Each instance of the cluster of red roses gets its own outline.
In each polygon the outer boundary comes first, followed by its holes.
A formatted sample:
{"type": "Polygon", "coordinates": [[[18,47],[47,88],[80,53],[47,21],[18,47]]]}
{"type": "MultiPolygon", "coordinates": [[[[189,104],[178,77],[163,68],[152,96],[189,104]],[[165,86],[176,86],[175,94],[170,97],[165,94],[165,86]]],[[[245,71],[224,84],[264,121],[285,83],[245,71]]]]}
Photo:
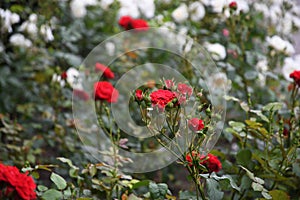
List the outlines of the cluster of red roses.
{"type": "Polygon", "coordinates": [[[294,81],[296,85],[297,84],[299,87],[300,85],[300,70],[296,70],[290,74],[290,79],[291,77],[294,81]]]}
{"type": "Polygon", "coordinates": [[[20,173],[18,169],[14,166],[7,166],[3,164],[0,163],[0,199],[14,199],[31,200],[36,199],[36,195],[35,191],[36,185],[32,177],[27,175],[27,173],[20,173]]]}
{"type": "Polygon", "coordinates": [[[126,30],[134,29],[143,30],[148,30],[149,27],[147,22],[145,20],[141,19],[134,19],[129,16],[122,16],[119,20],[119,22],[118,22],[120,26],[124,28],[126,30]]]}
{"type": "MultiPolygon", "coordinates": [[[[209,173],[216,172],[220,171],[222,169],[222,165],[218,158],[212,154],[204,155],[202,155],[195,151],[191,151],[193,152],[191,153],[186,154],[186,158],[185,158],[188,163],[188,164],[190,167],[195,165],[196,167],[200,164],[206,167],[209,173]]],[[[203,173],[205,172],[200,172],[203,173]]]]}
{"type": "Polygon", "coordinates": [[[135,98],[138,102],[150,100],[153,107],[157,107],[162,111],[167,107],[173,108],[174,107],[185,104],[189,97],[192,95],[193,91],[192,87],[191,87],[186,84],[182,83],[178,83],[176,87],[175,83],[171,80],[165,80],[164,83],[164,87],[163,89],[159,89],[148,94],[148,93],[138,89],[135,93],[135,98]]]}
{"type": "MultiPolygon", "coordinates": [[[[147,89],[145,92],[139,89],[138,88],[135,92],[135,99],[139,104],[143,101],[145,101],[147,105],[150,101],[153,107],[158,107],[159,111],[164,111],[166,107],[168,108],[172,108],[177,107],[180,105],[184,105],[192,94],[193,92],[193,88],[188,85],[184,83],[178,83],[177,85],[171,80],[165,80],[164,83],[164,89],[159,89],[148,94],[147,89]]],[[[188,127],[194,132],[200,131],[204,128],[204,124],[202,120],[197,118],[193,118],[188,121],[188,127]]]]}

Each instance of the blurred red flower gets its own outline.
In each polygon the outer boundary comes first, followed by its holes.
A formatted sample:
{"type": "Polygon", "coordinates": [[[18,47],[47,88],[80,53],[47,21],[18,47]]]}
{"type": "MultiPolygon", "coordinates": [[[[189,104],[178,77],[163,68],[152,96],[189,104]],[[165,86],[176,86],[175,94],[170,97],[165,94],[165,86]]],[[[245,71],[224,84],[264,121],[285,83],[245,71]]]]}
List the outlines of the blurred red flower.
{"type": "Polygon", "coordinates": [[[95,66],[95,71],[98,72],[103,72],[103,76],[108,79],[112,79],[114,78],[114,74],[110,69],[110,68],[100,63],[96,63],[95,66]]]}
{"type": "Polygon", "coordinates": [[[205,127],[204,126],[203,120],[201,120],[197,118],[193,118],[188,121],[188,126],[192,131],[196,132],[201,130],[205,127]]]}
{"type": "Polygon", "coordinates": [[[101,82],[96,82],[94,85],[94,90],[95,100],[107,100],[105,101],[113,103],[117,102],[117,101],[119,94],[118,90],[115,89],[112,84],[106,81],[99,81],[101,82]]]}
{"type": "Polygon", "coordinates": [[[300,86],[300,70],[296,70],[294,71],[290,74],[290,78],[292,78],[295,82],[296,84],[300,86]]]}

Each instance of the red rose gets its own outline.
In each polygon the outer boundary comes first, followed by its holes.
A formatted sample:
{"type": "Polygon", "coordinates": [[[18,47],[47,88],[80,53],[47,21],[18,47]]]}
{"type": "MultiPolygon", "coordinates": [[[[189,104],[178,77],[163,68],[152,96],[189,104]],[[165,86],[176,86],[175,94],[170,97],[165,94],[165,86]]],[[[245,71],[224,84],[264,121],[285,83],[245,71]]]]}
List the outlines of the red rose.
{"type": "Polygon", "coordinates": [[[193,118],[188,121],[188,126],[192,131],[196,132],[202,130],[204,127],[203,121],[197,118],[193,118]]]}
{"type": "Polygon", "coordinates": [[[156,91],[155,91],[150,94],[151,101],[153,106],[157,106],[161,109],[164,109],[166,105],[170,102],[176,97],[175,93],[172,92],[168,90],[164,90],[160,89],[156,91]]]}
{"type": "Polygon", "coordinates": [[[123,27],[123,28],[127,30],[131,29],[131,22],[132,18],[129,16],[122,16],[119,20],[118,24],[123,27]]]}
{"type": "Polygon", "coordinates": [[[4,183],[6,187],[6,189],[4,195],[9,195],[13,193],[15,190],[18,197],[15,197],[15,199],[31,200],[36,199],[36,195],[35,191],[36,185],[33,180],[32,177],[28,176],[26,172],[25,174],[19,172],[19,171],[16,167],[12,166],[7,166],[0,163],[0,184],[4,183]]]}
{"type": "Polygon", "coordinates": [[[108,102],[113,102],[111,103],[117,102],[117,101],[119,94],[118,90],[115,89],[111,83],[104,81],[97,82],[94,84],[94,88],[95,100],[106,100],[108,102]]]}
{"type": "Polygon", "coordinates": [[[119,20],[118,24],[126,30],[134,29],[143,30],[148,30],[149,27],[147,21],[146,21],[142,19],[134,19],[129,16],[122,16],[119,20]]]}
{"type": "Polygon", "coordinates": [[[220,171],[222,167],[222,165],[218,158],[215,156],[211,154],[206,155],[208,156],[200,156],[200,164],[206,166],[207,170],[208,168],[209,173],[216,172],[220,171]]]}
{"type": "Polygon", "coordinates": [[[296,71],[298,70],[296,70],[290,74],[290,78],[292,78],[296,84],[300,86],[300,70],[296,71]]]}
{"type": "Polygon", "coordinates": [[[86,92],[84,90],[74,89],[73,91],[73,95],[84,101],[86,101],[90,99],[90,95],[86,92]]]}
{"type": "Polygon", "coordinates": [[[95,66],[95,71],[98,72],[103,72],[104,77],[109,79],[113,79],[114,78],[114,74],[110,69],[110,68],[102,64],[98,63],[96,63],[95,66]]]}
{"type": "Polygon", "coordinates": [[[182,83],[178,83],[177,89],[181,94],[191,96],[193,92],[193,91],[192,87],[191,87],[186,84],[182,83]]]}
{"type": "Polygon", "coordinates": [[[171,80],[165,80],[165,84],[166,88],[170,89],[174,86],[174,82],[171,80]]]}
{"type": "Polygon", "coordinates": [[[139,101],[141,101],[143,98],[142,90],[136,90],[135,94],[135,98],[139,101]]]}
{"type": "Polygon", "coordinates": [[[144,30],[148,30],[149,27],[147,22],[145,20],[141,19],[133,19],[131,22],[131,27],[134,29],[144,30]]]}
{"type": "Polygon", "coordinates": [[[230,8],[236,10],[237,8],[237,3],[234,1],[230,3],[229,6],[230,8]]]}
{"type": "Polygon", "coordinates": [[[64,79],[68,78],[67,77],[67,73],[66,72],[62,72],[61,74],[61,78],[64,79]]]}

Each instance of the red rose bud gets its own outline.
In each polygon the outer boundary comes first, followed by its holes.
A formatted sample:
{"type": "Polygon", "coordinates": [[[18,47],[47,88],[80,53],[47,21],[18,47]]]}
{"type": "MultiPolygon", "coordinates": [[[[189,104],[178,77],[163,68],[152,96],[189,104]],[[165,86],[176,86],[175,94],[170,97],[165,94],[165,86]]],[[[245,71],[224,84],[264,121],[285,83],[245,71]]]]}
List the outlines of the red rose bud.
{"type": "Polygon", "coordinates": [[[237,8],[237,3],[234,1],[230,3],[229,6],[231,9],[236,10],[237,8]]]}
{"type": "Polygon", "coordinates": [[[127,30],[131,29],[131,22],[132,18],[129,16],[122,16],[119,20],[118,24],[122,27],[127,30]]]}
{"type": "Polygon", "coordinates": [[[222,165],[218,158],[215,156],[211,154],[206,155],[208,156],[200,156],[200,164],[205,166],[208,170],[209,173],[216,172],[220,171],[222,169],[222,165]]]}
{"type": "Polygon", "coordinates": [[[290,78],[292,78],[296,84],[300,86],[300,70],[296,70],[290,74],[290,78]]]}
{"type": "Polygon", "coordinates": [[[135,91],[135,97],[137,101],[142,101],[143,99],[143,94],[142,90],[139,90],[139,89],[135,91]]]}
{"type": "Polygon", "coordinates": [[[174,85],[174,82],[171,80],[165,80],[164,83],[165,81],[165,85],[167,89],[171,89],[174,85]]]}
{"type": "Polygon", "coordinates": [[[222,31],[223,36],[228,37],[230,33],[228,29],[224,28],[222,31]]]}
{"type": "Polygon", "coordinates": [[[284,128],[283,132],[283,136],[286,138],[289,136],[289,132],[287,128],[284,128]]]}
{"type": "Polygon", "coordinates": [[[100,63],[96,63],[95,66],[95,71],[98,72],[103,72],[103,76],[108,79],[112,79],[114,78],[114,74],[110,69],[110,68],[100,63]]]}
{"type": "Polygon", "coordinates": [[[204,124],[203,121],[197,118],[193,118],[189,120],[188,123],[188,127],[194,132],[196,132],[202,130],[204,128],[204,124]]]}
{"type": "Polygon", "coordinates": [[[185,158],[188,163],[189,166],[192,166],[193,164],[193,160],[196,160],[198,156],[198,153],[196,151],[192,151],[192,154],[188,153],[188,155],[187,153],[185,158]]]}
{"type": "Polygon", "coordinates": [[[117,101],[119,94],[118,90],[115,89],[111,83],[104,81],[99,81],[101,82],[96,82],[94,85],[94,90],[95,100],[104,100],[110,103],[110,102],[113,103],[117,102],[117,101]]]}
{"type": "Polygon", "coordinates": [[[61,74],[61,78],[65,80],[67,77],[67,73],[66,72],[62,72],[61,74]]]}

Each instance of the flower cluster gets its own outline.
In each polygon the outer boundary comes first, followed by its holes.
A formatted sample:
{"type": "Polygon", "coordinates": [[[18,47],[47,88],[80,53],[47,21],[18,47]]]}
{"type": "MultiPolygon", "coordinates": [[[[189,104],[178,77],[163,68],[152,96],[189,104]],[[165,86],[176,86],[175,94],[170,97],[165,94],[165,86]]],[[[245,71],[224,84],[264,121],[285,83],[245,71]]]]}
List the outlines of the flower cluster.
{"type": "Polygon", "coordinates": [[[0,163],[0,186],[4,186],[4,188],[1,194],[1,190],[0,193],[0,197],[1,199],[5,199],[11,197],[15,197],[12,199],[16,199],[31,200],[36,199],[36,195],[35,191],[36,185],[32,177],[28,176],[26,172],[25,174],[19,172],[19,170],[14,166],[7,166],[3,164],[0,163]]]}
{"type": "Polygon", "coordinates": [[[135,91],[135,100],[140,103],[142,101],[149,101],[145,103],[150,103],[154,107],[158,107],[160,111],[163,111],[166,107],[170,107],[170,108],[179,106],[180,105],[184,105],[192,94],[193,92],[193,88],[188,85],[184,83],[178,83],[176,86],[173,80],[166,80],[165,79],[163,88],[148,93],[148,91],[143,91],[139,89],[135,91]]]}
{"type": "MultiPolygon", "coordinates": [[[[192,153],[187,153],[185,158],[187,162],[190,167],[195,165],[197,167],[198,164],[205,166],[208,172],[210,173],[214,172],[218,172],[222,169],[222,165],[218,158],[212,154],[204,155],[202,155],[195,151],[192,151],[192,153]]],[[[202,173],[204,173],[203,171],[202,173]]]]}

